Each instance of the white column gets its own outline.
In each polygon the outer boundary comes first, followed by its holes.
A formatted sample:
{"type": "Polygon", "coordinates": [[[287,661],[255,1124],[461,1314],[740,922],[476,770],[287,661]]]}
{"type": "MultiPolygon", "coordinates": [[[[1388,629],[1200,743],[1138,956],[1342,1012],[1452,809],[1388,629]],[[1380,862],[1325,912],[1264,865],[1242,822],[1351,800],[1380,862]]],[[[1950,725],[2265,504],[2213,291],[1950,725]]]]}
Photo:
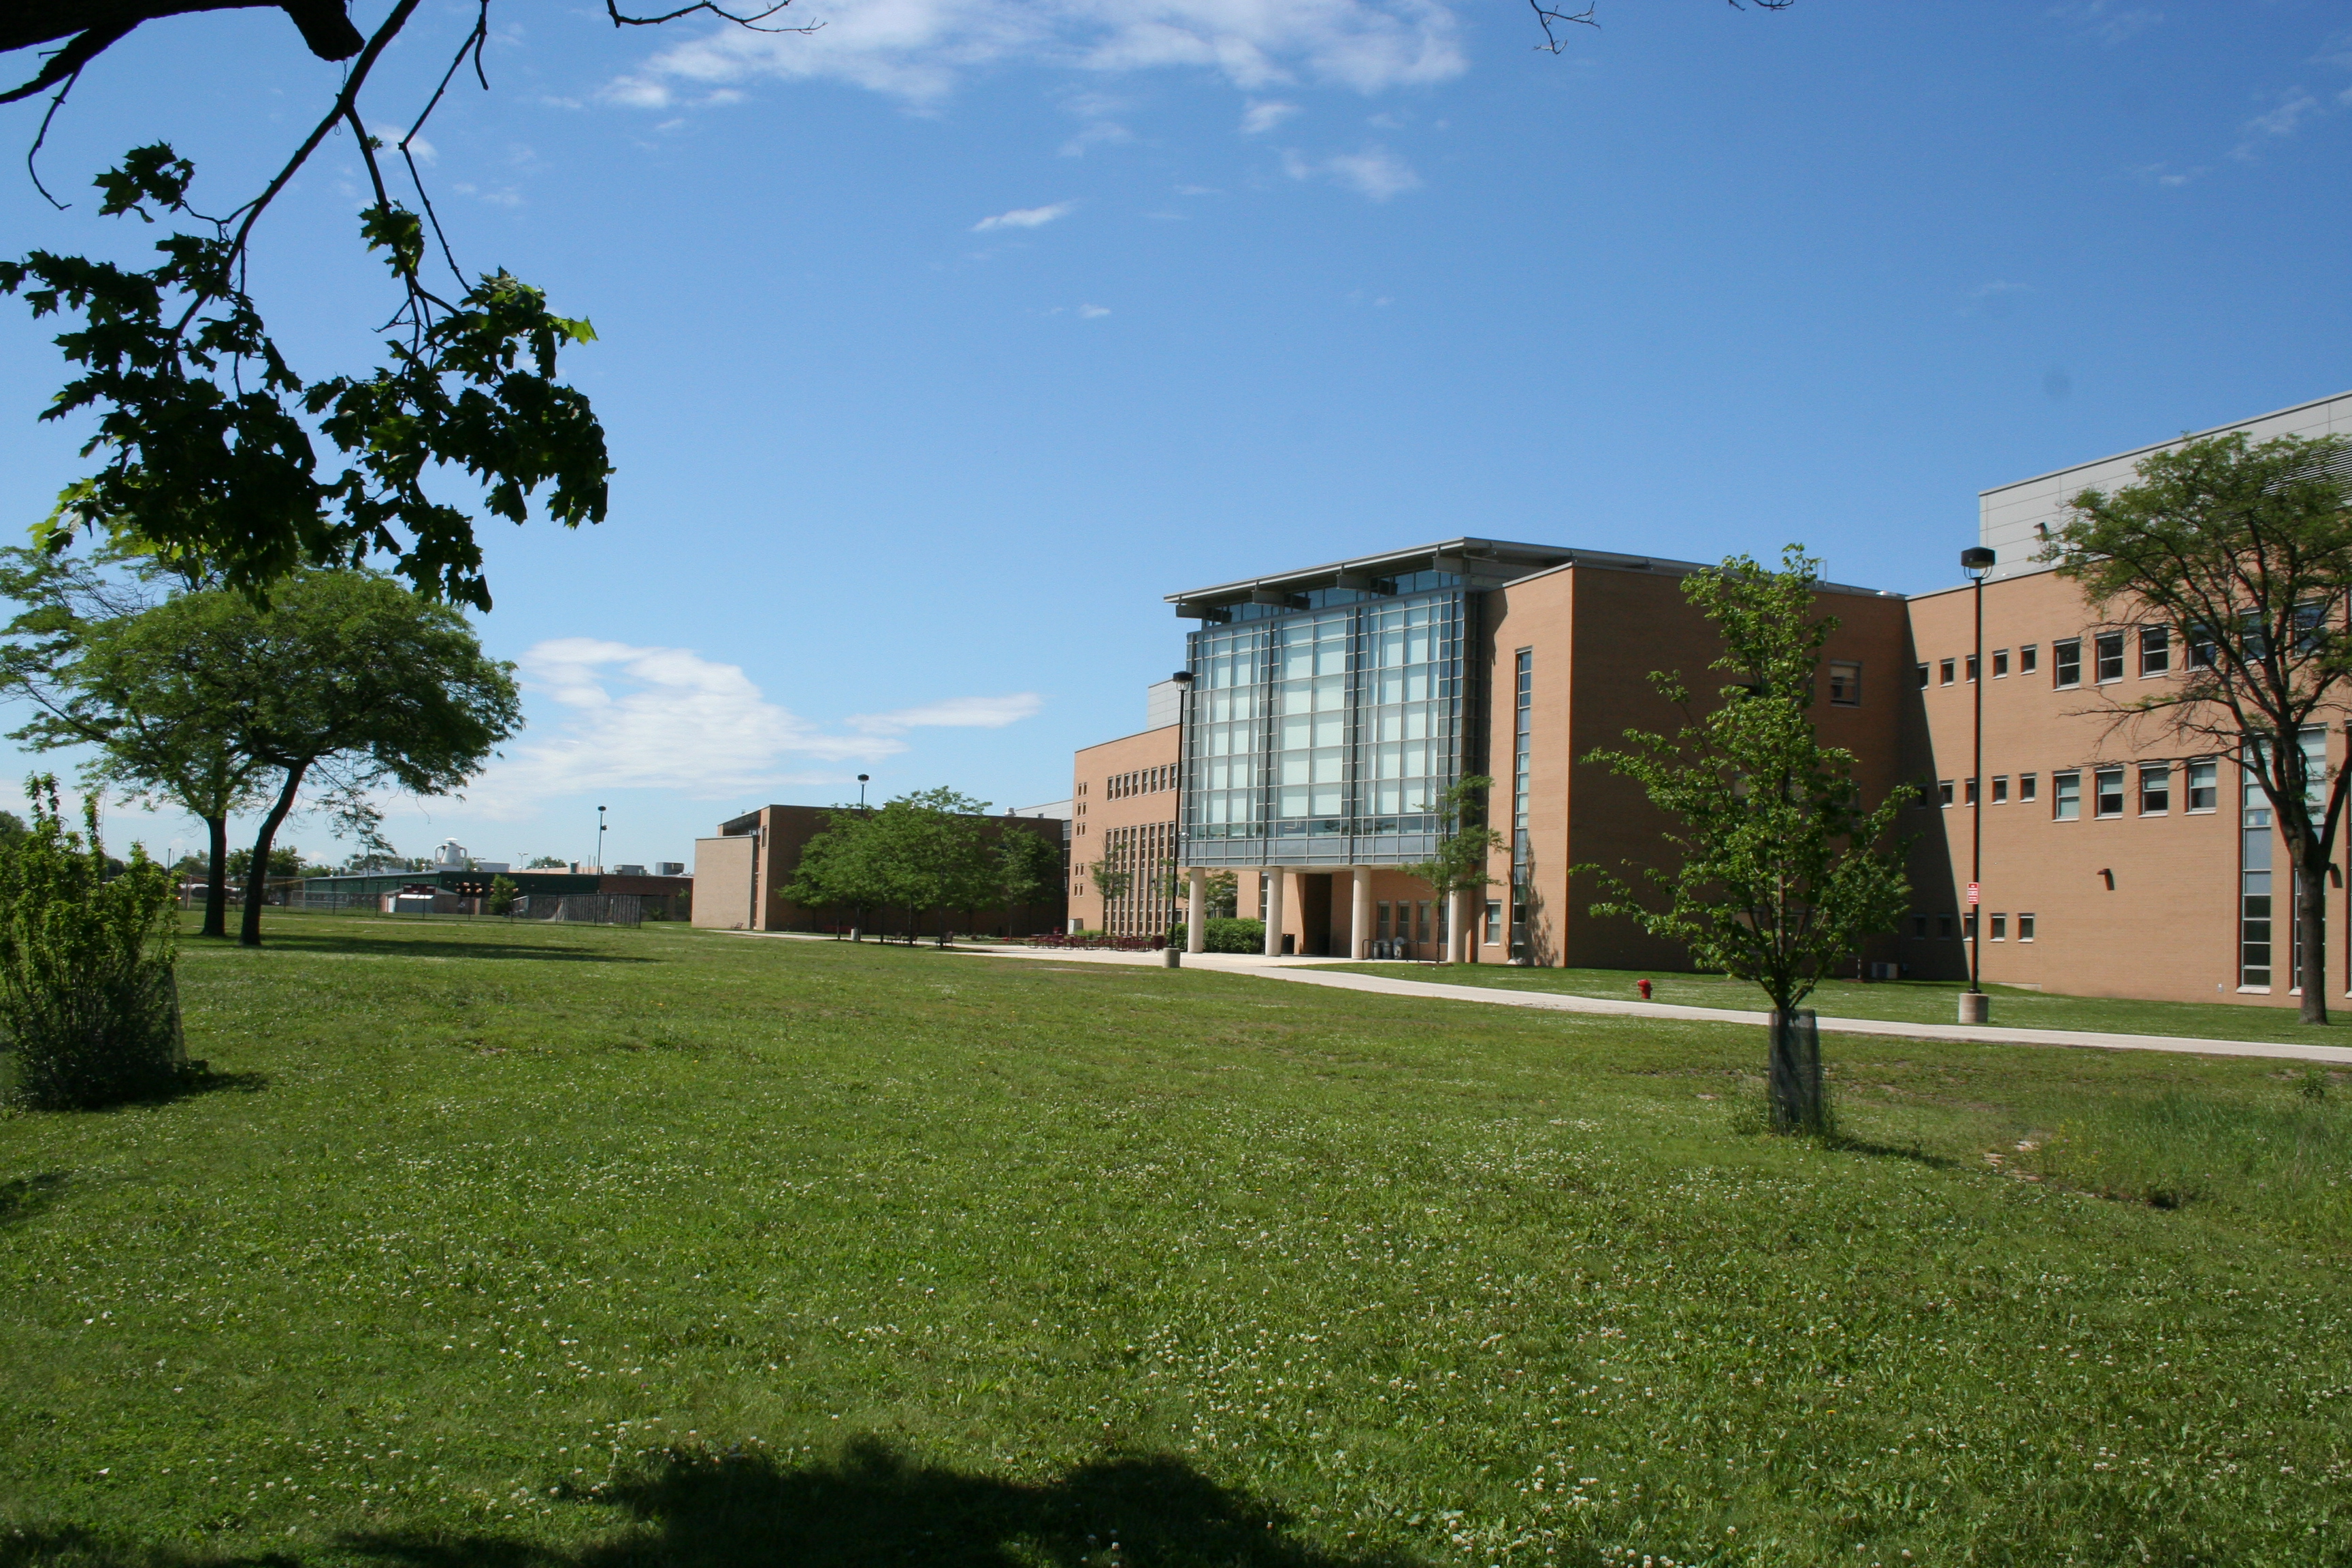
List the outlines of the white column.
{"type": "Polygon", "coordinates": [[[1371,897],[1371,868],[1363,865],[1351,868],[1352,886],[1349,958],[1360,961],[1368,955],[1368,943],[1372,938],[1373,902],[1371,897]]]}
{"type": "Polygon", "coordinates": [[[1188,885],[1186,951],[1192,953],[1205,952],[1206,894],[1207,873],[1202,868],[1192,868],[1188,872],[1188,885]]]}
{"type": "Polygon", "coordinates": [[[1279,868],[1269,868],[1262,873],[1265,894],[1265,936],[1263,952],[1265,956],[1276,957],[1281,955],[1281,934],[1284,914],[1284,886],[1285,871],[1279,868]]]}

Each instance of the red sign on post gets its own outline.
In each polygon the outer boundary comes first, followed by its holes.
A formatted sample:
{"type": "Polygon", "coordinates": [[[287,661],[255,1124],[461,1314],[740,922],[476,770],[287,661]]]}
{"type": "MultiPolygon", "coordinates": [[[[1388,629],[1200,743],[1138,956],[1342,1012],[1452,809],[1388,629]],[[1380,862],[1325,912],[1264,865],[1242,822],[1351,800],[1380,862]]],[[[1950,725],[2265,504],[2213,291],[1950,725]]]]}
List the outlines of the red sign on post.
{"type": "Polygon", "coordinates": [[[1979,885],[1973,881],[1968,885],[1967,895],[1967,903],[1972,907],[1977,906],[1979,902],[1979,885]]]}

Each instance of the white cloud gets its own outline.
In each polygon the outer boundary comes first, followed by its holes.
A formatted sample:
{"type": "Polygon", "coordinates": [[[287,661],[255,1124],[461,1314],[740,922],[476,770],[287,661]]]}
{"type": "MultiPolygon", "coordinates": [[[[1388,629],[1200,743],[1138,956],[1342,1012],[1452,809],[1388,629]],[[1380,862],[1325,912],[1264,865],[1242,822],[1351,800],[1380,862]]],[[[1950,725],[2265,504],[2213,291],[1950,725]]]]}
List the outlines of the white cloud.
{"type": "Polygon", "coordinates": [[[1035,693],[1026,692],[1001,696],[950,699],[883,714],[852,716],[846,722],[868,735],[896,735],[916,727],[974,728],[999,729],[1034,715],[1043,706],[1043,699],[1035,693]]]}
{"type": "Polygon", "coordinates": [[[1108,316],[1111,313],[1110,309],[1089,303],[1081,303],[1077,312],[1081,319],[1096,319],[1108,316]]]}
{"type": "Polygon", "coordinates": [[[1257,135],[1272,130],[1301,112],[1297,105],[1278,100],[1252,100],[1247,104],[1240,124],[1240,134],[1257,135]]]}
{"type": "MultiPolygon", "coordinates": [[[[409,134],[404,126],[371,126],[371,134],[383,142],[386,153],[396,153],[404,137],[409,134]]],[[[408,142],[408,152],[420,163],[430,165],[437,161],[437,149],[424,137],[418,136],[408,142]]]]}
{"type": "Polygon", "coordinates": [[[2050,14],[2074,26],[2082,32],[2110,47],[2121,44],[2133,36],[2163,21],[2162,12],[2110,0],[2075,0],[2073,4],[2060,5],[2050,14]]]}
{"type": "Polygon", "coordinates": [[[769,34],[724,25],[657,51],[639,70],[608,84],[602,95],[609,103],[657,109],[668,106],[675,83],[708,87],[758,79],[839,80],[919,103],[942,99],[968,73],[1002,63],[1034,63],[1106,74],[1172,67],[1211,69],[1246,91],[1304,79],[1367,92],[1450,79],[1465,69],[1456,16],[1442,0],[831,0],[803,17],[824,25],[814,33],[769,34]]]}
{"type": "Polygon", "coordinates": [[[1083,156],[1090,147],[1095,145],[1125,143],[1133,140],[1132,132],[1125,126],[1114,121],[1097,121],[1084,127],[1063,144],[1059,152],[1065,156],[1083,156]]]}
{"type": "Polygon", "coordinates": [[[740,667],[709,660],[690,649],[641,647],[591,637],[565,637],[535,644],[518,662],[532,705],[552,704],[560,712],[551,721],[542,710],[530,737],[491,765],[467,793],[471,808],[494,819],[528,816],[547,798],[596,788],[657,788],[697,799],[723,799],[789,783],[837,782],[831,771],[808,765],[874,761],[907,750],[902,735],[919,727],[1003,727],[1037,711],[1042,700],[1034,695],[950,699],[886,714],[853,717],[849,733],[830,731],[769,700],[740,667]]]}
{"type": "Polygon", "coordinates": [[[2307,120],[2328,112],[2316,96],[2298,86],[2277,92],[2275,107],[2242,123],[2243,139],[2232,151],[2233,157],[2252,161],[2265,142],[2292,138],[2307,120]]]}
{"type": "Polygon", "coordinates": [[[1381,149],[1375,147],[1358,153],[1336,155],[1318,162],[1292,150],[1284,154],[1285,172],[1296,180],[1323,178],[1354,190],[1374,201],[1385,201],[1401,193],[1420,187],[1422,182],[1416,173],[1408,165],[1381,149]]]}
{"type": "Polygon", "coordinates": [[[1013,210],[983,218],[972,226],[971,232],[979,233],[1008,228],[1035,228],[1053,222],[1075,209],[1076,202],[1063,202],[1043,206],[1013,210]]]}

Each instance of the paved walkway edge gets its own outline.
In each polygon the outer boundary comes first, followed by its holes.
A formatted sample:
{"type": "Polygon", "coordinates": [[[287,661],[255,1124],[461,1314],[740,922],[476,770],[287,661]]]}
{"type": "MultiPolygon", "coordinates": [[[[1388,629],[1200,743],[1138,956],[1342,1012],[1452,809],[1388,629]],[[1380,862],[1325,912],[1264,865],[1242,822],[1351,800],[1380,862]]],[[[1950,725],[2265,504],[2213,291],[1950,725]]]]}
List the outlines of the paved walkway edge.
{"type": "MultiPolygon", "coordinates": [[[[1763,1026],[1767,1013],[1452,984],[1324,971],[1301,961],[1286,964],[1218,955],[1187,954],[1186,967],[1381,994],[1594,1015],[1763,1026]]],[[[2083,1031],[1931,1024],[1821,1016],[1817,1026],[1826,1033],[1966,1042],[2145,1051],[2306,1061],[2352,1067],[2352,1047],[2083,1031]]],[[[1160,968],[1163,961],[1157,952],[1130,953],[1099,950],[957,947],[948,951],[973,956],[1092,962],[1160,968]]],[[[837,939],[803,933],[747,932],[728,933],[828,941],[837,939]]]]}

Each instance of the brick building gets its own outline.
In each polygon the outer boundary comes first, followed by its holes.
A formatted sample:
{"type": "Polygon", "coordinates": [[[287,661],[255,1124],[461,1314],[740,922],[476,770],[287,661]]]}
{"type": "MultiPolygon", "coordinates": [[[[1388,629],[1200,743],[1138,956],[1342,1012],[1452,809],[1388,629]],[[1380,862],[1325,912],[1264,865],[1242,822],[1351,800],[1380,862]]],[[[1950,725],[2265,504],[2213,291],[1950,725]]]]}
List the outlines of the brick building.
{"type": "MultiPolygon", "coordinates": [[[[1268,951],[1580,965],[1668,967],[1680,958],[1622,921],[1590,915],[1590,887],[1569,888],[1569,867],[1654,861],[1664,826],[1633,784],[1582,759],[1633,727],[1672,731],[1680,719],[1651,689],[1650,671],[1675,668],[1705,691],[1717,640],[1678,589],[1698,563],[1553,546],[1462,538],[1168,595],[1178,616],[1195,622],[1180,657],[1192,686],[1155,686],[1146,729],[1076,754],[1070,913],[1092,929],[1163,931],[1212,873],[1239,874],[1241,912],[1269,920],[1268,951]],[[1488,818],[1507,836],[1488,895],[1440,909],[1401,868],[1429,856],[1440,826],[1432,807],[1453,781],[1473,772],[1495,777],[1488,818]],[[1136,871],[1128,896],[1105,909],[1086,872],[1103,858],[1136,871]]],[[[2260,795],[2228,756],[2187,753],[2166,732],[2118,721],[2119,701],[2179,677],[2181,655],[2157,628],[2105,621],[2033,557],[2081,488],[2127,483],[2145,448],[1983,492],[1979,541],[1995,558],[1986,583],[1915,596],[1830,584],[1816,597],[1842,624],[1825,650],[1816,719],[1824,739],[1853,751],[1869,799],[1912,781],[1927,797],[1905,816],[1916,907],[1868,958],[1927,977],[1966,973],[1973,818],[1981,814],[1981,971],[1986,980],[2092,994],[2288,1004],[2291,983],[2284,858],[2260,795]],[[1985,698],[1982,780],[1971,780],[1974,697],[1985,698]],[[1984,613],[1984,668],[1972,666],[1976,594],[1984,613]]],[[[2352,434],[2352,394],[2223,427],[2250,434],[2352,434]]],[[[2330,911],[2331,987],[2343,987],[2352,904],[2330,911]]],[[[2306,739],[2334,767],[2346,762],[2341,719],[2306,739]]]]}

